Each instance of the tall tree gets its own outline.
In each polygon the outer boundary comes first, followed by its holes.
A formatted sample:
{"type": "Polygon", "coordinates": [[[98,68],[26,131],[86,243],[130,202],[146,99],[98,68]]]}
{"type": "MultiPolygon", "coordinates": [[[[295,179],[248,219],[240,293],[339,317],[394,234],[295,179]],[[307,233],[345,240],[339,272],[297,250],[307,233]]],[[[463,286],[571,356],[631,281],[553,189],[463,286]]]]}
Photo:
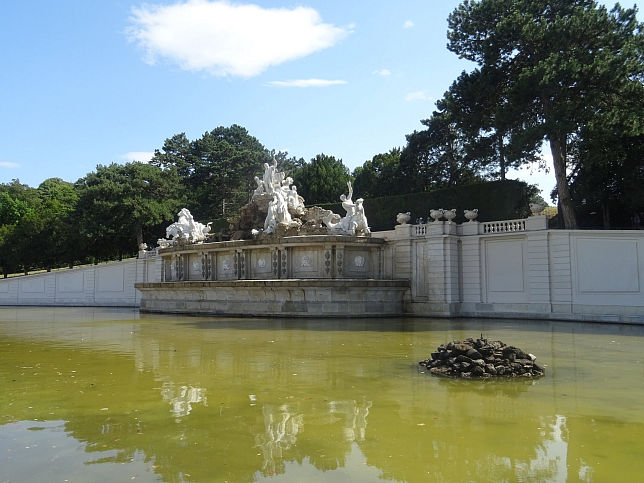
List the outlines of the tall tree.
{"type": "Polygon", "coordinates": [[[164,169],[144,163],[133,162],[122,165],[114,163],[108,166],[98,165],[95,172],[90,173],[76,182],[76,187],[79,193],[79,211],[84,229],[84,238],[90,253],[98,257],[112,257],[135,252],[138,245],[143,242],[145,231],[161,223],[173,220],[180,203],[176,196],[179,179],[174,169],[164,169]]]}
{"type": "Polygon", "coordinates": [[[538,146],[544,138],[550,143],[559,201],[566,228],[575,228],[577,224],[567,178],[571,143],[583,127],[603,110],[610,109],[605,100],[624,88],[642,96],[642,26],[636,21],[636,9],[623,9],[618,5],[610,12],[592,0],[465,0],[449,17],[448,48],[463,58],[476,62],[482,68],[501,73],[508,79],[507,108],[502,111],[520,129],[510,143],[522,143],[529,147],[538,146]]]}
{"type": "MultiPolygon", "coordinates": [[[[319,154],[308,163],[305,163],[293,176],[294,182],[297,186],[298,191],[304,198],[307,204],[334,202],[339,200],[340,195],[347,192],[347,182],[353,180],[348,169],[343,163],[341,159],[337,159],[333,156],[323,154],[319,154]]],[[[362,195],[356,191],[356,195],[362,195]]]]}
{"type": "Polygon", "coordinates": [[[37,263],[39,253],[38,248],[33,242],[32,238],[37,233],[42,231],[43,227],[39,220],[37,210],[39,199],[37,190],[14,179],[9,183],[0,185],[0,264],[5,278],[8,273],[16,271],[21,264],[26,273],[29,267],[37,263]]]}
{"type": "Polygon", "coordinates": [[[487,172],[490,177],[504,180],[509,169],[540,160],[537,155],[538,147],[517,143],[511,143],[511,139],[520,132],[521,126],[512,125],[512,121],[506,113],[509,107],[508,90],[508,80],[502,72],[492,68],[484,67],[483,70],[476,69],[470,73],[463,72],[444,96],[444,107],[458,125],[464,137],[464,155],[473,168],[482,172],[487,172]]]}
{"type": "Polygon", "coordinates": [[[182,194],[186,205],[196,217],[203,219],[226,216],[246,203],[255,186],[253,177],[262,171],[262,164],[271,160],[270,152],[244,128],[238,125],[227,127],[220,126],[209,132],[204,133],[201,138],[190,142],[183,133],[166,139],[162,151],[156,150],[150,164],[161,167],[174,167],[180,178],[183,189],[182,194]]]}
{"type": "Polygon", "coordinates": [[[400,166],[401,148],[393,148],[388,152],[374,155],[373,158],[355,169],[353,173],[354,180],[354,190],[362,196],[370,198],[398,194],[404,191],[404,180],[400,180],[398,177],[400,166]]]}
{"type": "Polygon", "coordinates": [[[407,145],[401,153],[399,179],[403,180],[408,192],[426,191],[454,186],[478,181],[477,166],[468,159],[465,144],[465,136],[453,114],[447,107],[447,100],[443,99],[437,102],[438,111],[434,112],[430,118],[420,122],[428,128],[407,135],[407,145]]]}
{"type": "Polygon", "coordinates": [[[0,191],[0,225],[12,225],[18,222],[19,219],[26,213],[29,208],[27,203],[18,199],[14,199],[7,191],[0,191]]]}
{"type": "Polygon", "coordinates": [[[37,222],[41,229],[32,233],[35,244],[31,246],[38,251],[40,264],[48,270],[55,266],[61,266],[64,262],[73,263],[78,253],[78,246],[80,229],[74,215],[76,211],[79,197],[74,185],[59,178],[49,178],[41,183],[38,188],[39,202],[37,209],[37,222]]]}

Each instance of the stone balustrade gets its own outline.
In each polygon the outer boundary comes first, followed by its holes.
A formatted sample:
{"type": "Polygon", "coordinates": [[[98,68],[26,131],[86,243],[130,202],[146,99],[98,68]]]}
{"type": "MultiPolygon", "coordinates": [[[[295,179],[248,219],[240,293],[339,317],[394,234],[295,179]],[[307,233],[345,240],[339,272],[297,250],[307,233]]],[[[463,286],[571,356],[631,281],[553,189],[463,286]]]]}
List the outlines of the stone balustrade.
{"type": "Polygon", "coordinates": [[[158,250],[163,261],[162,282],[298,279],[382,279],[382,252],[385,241],[378,238],[318,235],[287,237],[259,241],[249,240],[209,243],[174,247],[158,250]]]}
{"type": "Polygon", "coordinates": [[[515,232],[526,231],[526,219],[514,219],[516,220],[511,220],[488,222],[484,222],[480,223],[481,232],[482,234],[493,233],[500,233],[515,232]]]}

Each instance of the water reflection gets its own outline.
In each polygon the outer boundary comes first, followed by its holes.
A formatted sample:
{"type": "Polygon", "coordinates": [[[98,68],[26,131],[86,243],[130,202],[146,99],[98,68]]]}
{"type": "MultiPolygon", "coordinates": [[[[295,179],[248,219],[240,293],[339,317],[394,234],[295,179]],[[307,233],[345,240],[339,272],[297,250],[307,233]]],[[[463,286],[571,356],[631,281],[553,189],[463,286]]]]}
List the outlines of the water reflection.
{"type": "Polygon", "coordinates": [[[343,432],[345,441],[351,442],[356,441],[364,441],[366,432],[367,420],[369,409],[372,405],[372,401],[363,401],[359,404],[355,400],[351,401],[330,401],[329,408],[331,414],[344,415],[344,425],[343,432]]]}
{"type": "Polygon", "coordinates": [[[297,436],[300,429],[303,425],[303,414],[292,414],[287,405],[282,405],[278,408],[272,405],[267,404],[262,407],[265,428],[263,433],[257,434],[255,439],[256,443],[255,447],[259,448],[262,452],[263,460],[261,471],[264,475],[280,473],[284,473],[284,458],[283,453],[296,444],[297,436]]]}
{"type": "MultiPolygon", "coordinates": [[[[488,481],[607,481],[618,469],[623,479],[635,479],[644,468],[640,455],[644,448],[644,418],[641,411],[643,369],[638,354],[644,331],[630,328],[625,335],[613,328],[547,323],[549,331],[537,323],[486,322],[392,321],[388,332],[379,320],[370,332],[368,321],[359,321],[357,330],[347,330],[340,321],[330,321],[325,329],[319,321],[242,321],[237,329],[232,321],[185,319],[173,317],[128,317],[115,311],[93,312],[88,322],[75,311],[67,322],[61,312],[39,321],[37,310],[31,310],[0,322],[0,441],[15,441],[0,453],[0,468],[11,468],[10,481],[33,479],[32,457],[73,457],[60,440],[53,449],[30,445],[33,435],[53,431],[64,436],[84,471],[79,479],[92,480],[98,469],[116,464],[137,469],[137,481],[251,481],[269,478],[291,481],[375,481],[488,481]],[[444,341],[481,333],[530,349],[547,367],[547,377],[533,381],[458,381],[434,378],[417,371],[416,363],[444,341]],[[36,421],[48,429],[31,432],[21,421],[36,421]],[[18,452],[19,445],[30,446],[30,454],[18,452]],[[593,364],[598,355],[604,364],[593,364]]],[[[62,466],[54,476],[65,479],[62,466]]]]}
{"type": "Polygon", "coordinates": [[[168,401],[171,406],[171,411],[177,419],[188,415],[192,410],[192,405],[200,403],[207,407],[206,389],[202,388],[182,385],[178,387],[173,382],[164,382],[161,390],[161,394],[164,401],[168,401]]]}

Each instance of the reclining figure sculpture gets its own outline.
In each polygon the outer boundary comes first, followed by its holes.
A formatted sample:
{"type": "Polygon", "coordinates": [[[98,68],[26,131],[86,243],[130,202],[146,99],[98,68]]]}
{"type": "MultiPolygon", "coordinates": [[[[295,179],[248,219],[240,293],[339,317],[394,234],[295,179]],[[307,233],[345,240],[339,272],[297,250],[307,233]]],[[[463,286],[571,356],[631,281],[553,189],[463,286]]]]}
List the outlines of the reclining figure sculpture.
{"type": "Polygon", "coordinates": [[[186,208],[182,208],[178,214],[178,220],[166,228],[166,238],[172,238],[173,243],[179,242],[182,243],[196,243],[203,242],[211,229],[211,222],[205,225],[195,221],[189,210],[186,208]]]}

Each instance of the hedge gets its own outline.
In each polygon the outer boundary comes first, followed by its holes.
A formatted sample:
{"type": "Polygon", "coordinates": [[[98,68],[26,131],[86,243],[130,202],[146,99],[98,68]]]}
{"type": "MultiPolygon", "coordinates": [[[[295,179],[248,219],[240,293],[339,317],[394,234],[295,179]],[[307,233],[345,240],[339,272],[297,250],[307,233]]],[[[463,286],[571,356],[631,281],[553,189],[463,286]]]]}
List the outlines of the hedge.
{"type": "MultiPolygon", "coordinates": [[[[411,219],[413,224],[420,216],[427,221],[430,209],[442,208],[447,209],[456,208],[457,216],[453,221],[458,222],[468,221],[463,216],[464,210],[477,208],[480,212],[477,221],[490,221],[523,218],[529,215],[529,199],[538,190],[524,182],[515,180],[504,180],[479,183],[432,191],[365,199],[364,204],[366,214],[372,231],[391,230],[396,224],[396,214],[402,212],[411,212],[411,219]]],[[[341,206],[341,202],[319,205],[343,216],[345,212],[341,206]]],[[[360,193],[355,193],[354,198],[359,197],[360,193]]]]}

